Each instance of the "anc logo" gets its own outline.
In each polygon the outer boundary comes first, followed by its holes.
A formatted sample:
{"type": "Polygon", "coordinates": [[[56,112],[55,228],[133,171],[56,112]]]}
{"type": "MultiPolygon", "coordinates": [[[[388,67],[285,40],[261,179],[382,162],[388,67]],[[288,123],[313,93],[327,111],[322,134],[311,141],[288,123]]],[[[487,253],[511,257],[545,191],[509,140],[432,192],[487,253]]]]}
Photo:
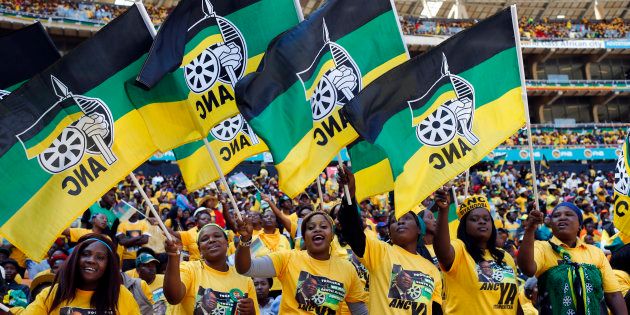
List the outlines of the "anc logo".
{"type": "Polygon", "coordinates": [[[256,145],[260,143],[258,137],[253,130],[245,120],[240,113],[234,116],[226,119],[211,129],[210,131],[213,137],[218,140],[224,142],[231,142],[241,131],[245,134],[251,139],[252,145],[256,145]]]}
{"type": "Polygon", "coordinates": [[[212,23],[216,22],[223,38],[223,42],[216,43],[206,48],[189,63],[184,68],[184,74],[187,86],[193,92],[199,94],[211,89],[217,81],[230,85],[234,87],[236,83],[245,73],[247,58],[247,48],[245,40],[241,32],[232,22],[218,15],[214,12],[213,7],[209,0],[202,0],[202,9],[205,16],[187,30],[190,31],[194,28],[204,24],[213,25],[212,23]]]}
{"type": "Polygon", "coordinates": [[[3,90],[0,89],[0,100],[1,100],[6,96],[10,94],[10,92],[3,90]]]}
{"type": "Polygon", "coordinates": [[[117,159],[111,149],[114,139],[113,118],[110,110],[102,100],[80,95],[73,95],[66,85],[51,75],[53,89],[60,99],[32,125],[24,131],[17,135],[18,140],[22,143],[29,159],[35,157],[31,154],[33,134],[43,128],[40,124],[46,115],[57,106],[63,111],[65,105],[78,106],[82,115],[78,120],[63,129],[53,142],[40,153],[35,153],[41,167],[48,172],[54,174],[60,173],[72,167],[80,162],[86,152],[93,155],[102,155],[108,165],[112,165],[117,159]]]}
{"type": "MultiPolygon", "coordinates": [[[[626,149],[630,142],[630,139],[626,139],[624,146],[625,148],[621,150],[616,166],[615,179],[614,190],[620,194],[627,196],[630,196],[630,177],[627,171],[628,169],[627,160],[629,159],[624,155],[628,154],[627,149],[626,149]]],[[[630,137],[630,134],[627,136],[630,137]]]]}
{"type": "Polygon", "coordinates": [[[417,99],[408,101],[412,116],[412,124],[416,129],[416,135],[419,141],[425,145],[432,146],[441,146],[448,143],[453,140],[457,133],[467,139],[469,143],[473,145],[477,144],[479,140],[472,130],[475,107],[475,93],[474,88],[468,81],[461,77],[450,73],[448,67],[447,59],[443,53],[442,72],[441,76],[424,95],[417,99]],[[433,104],[429,104],[430,101],[434,102],[438,101],[443,102],[436,109],[423,119],[415,116],[414,112],[424,108],[431,108],[433,104]],[[448,90],[439,95],[434,94],[443,88],[448,90]],[[436,101],[431,100],[436,97],[436,101]]]}
{"type": "Polygon", "coordinates": [[[297,74],[304,88],[306,97],[310,102],[313,120],[318,121],[327,117],[333,110],[337,106],[342,107],[352,99],[360,90],[362,86],[360,70],[348,52],[340,45],[330,40],[328,29],[325,20],[323,20],[323,34],[324,44],[310,66],[297,74]]]}

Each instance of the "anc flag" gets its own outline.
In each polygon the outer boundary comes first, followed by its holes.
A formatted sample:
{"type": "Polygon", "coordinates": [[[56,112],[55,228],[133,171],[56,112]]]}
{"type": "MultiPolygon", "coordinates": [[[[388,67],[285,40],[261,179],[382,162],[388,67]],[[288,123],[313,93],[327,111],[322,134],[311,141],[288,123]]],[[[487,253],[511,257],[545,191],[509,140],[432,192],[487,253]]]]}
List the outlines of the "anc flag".
{"type": "Polygon", "coordinates": [[[523,96],[513,23],[511,12],[507,9],[467,30],[458,33],[427,53],[416,57],[382,76],[345,106],[343,110],[354,127],[366,140],[381,147],[388,156],[395,181],[395,200],[397,216],[409,211],[446,182],[480,160],[499,144],[525,124],[523,96]]]}
{"type": "Polygon", "coordinates": [[[386,155],[380,148],[375,145],[368,142],[363,139],[359,139],[347,146],[348,152],[352,166],[352,170],[354,174],[356,190],[355,195],[357,201],[361,201],[370,197],[394,190],[394,183],[390,165],[386,155]]]}
{"type": "Polygon", "coordinates": [[[551,169],[550,168],[549,163],[546,157],[547,156],[543,154],[542,161],[541,159],[540,166],[540,167],[541,172],[543,168],[547,170],[551,169]]]}
{"type": "MultiPolygon", "coordinates": [[[[267,151],[268,149],[264,142],[256,135],[240,114],[229,118],[212,128],[207,138],[214,153],[218,160],[222,170],[226,174],[233,170],[240,162],[251,156],[267,151]]],[[[191,191],[196,190],[218,179],[219,175],[213,164],[210,156],[203,141],[199,140],[179,147],[173,150],[179,167],[187,188],[191,191]]]]}
{"type": "Polygon", "coordinates": [[[621,149],[621,153],[619,156],[616,167],[614,190],[614,204],[613,219],[614,225],[619,231],[619,239],[626,243],[630,240],[630,156],[630,132],[629,132],[621,149]]]}
{"type": "Polygon", "coordinates": [[[7,197],[0,200],[0,233],[31,258],[41,258],[64,228],[122,178],[152,155],[156,150],[142,118],[129,101],[124,91],[124,82],[138,73],[144,56],[149,50],[152,39],[136,6],[132,6],[127,11],[104,27],[90,39],[80,45],[54,64],[28,81],[0,102],[0,179],[4,184],[0,189],[0,194],[7,197]]]}
{"type": "Polygon", "coordinates": [[[290,197],[294,197],[315,180],[320,172],[342,148],[357,138],[357,134],[338,110],[382,73],[408,59],[406,48],[400,34],[396,15],[389,0],[367,0],[363,1],[333,0],[326,3],[306,20],[277,38],[268,47],[262,69],[238,82],[236,90],[237,104],[241,113],[269,147],[279,174],[280,189],[290,197]]]}
{"type": "Polygon", "coordinates": [[[1,37],[0,38],[0,58],[3,62],[0,66],[0,100],[11,92],[19,87],[24,81],[29,79],[49,66],[59,59],[60,55],[57,49],[39,21],[34,23],[1,37]]]}
{"type": "Polygon", "coordinates": [[[494,170],[501,169],[506,162],[507,154],[508,153],[502,152],[504,153],[498,153],[493,156],[494,170]]]}
{"type": "Polygon", "coordinates": [[[238,114],[235,102],[233,87],[238,80],[258,67],[268,43],[277,35],[298,23],[298,11],[293,0],[185,0],[180,2],[160,28],[150,53],[137,79],[137,84],[151,91],[146,91],[134,85],[127,86],[130,97],[145,119],[157,145],[164,152],[179,145],[204,138],[211,128],[226,119],[238,114]]]}

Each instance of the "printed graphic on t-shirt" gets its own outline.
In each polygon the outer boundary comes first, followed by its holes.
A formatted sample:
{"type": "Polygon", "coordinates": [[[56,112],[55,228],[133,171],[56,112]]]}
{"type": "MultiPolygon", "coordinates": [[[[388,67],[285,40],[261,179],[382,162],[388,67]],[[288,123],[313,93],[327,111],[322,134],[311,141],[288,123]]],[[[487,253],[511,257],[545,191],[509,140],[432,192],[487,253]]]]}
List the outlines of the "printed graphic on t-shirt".
{"type": "MultiPolygon", "coordinates": [[[[126,236],[130,238],[137,237],[143,234],[141,230],[129,230],[127,231],[126,232],[126,236]]],[[[129,246],[131,247],[126,247],[126,250],[129,252],[135,252],[141,247],[139,246],[129,246]]]]}
{"type": "MultiPolygon", "coordinates": [[[[76,307],[62,307],[60,310],[60,315],[96,315],[97,313],[95,309],[87,309],[76,307]]],[[[113,315],[114,313],[110,311],[109,311],[105,313],[107,314],[111,314],[113,315]]]]}
{"type": "Polygon", "coordinates": [[[231,296],[230,293],[216,291],[208,288],[199,287],[195,300],[194,315],[218,315],[235,314],[236,312],[237,301],[238,301],[236,296],[231,296]]]}
{"type": "Polygon", "coordinates": [[[303,270],[298,279],[296,297],[299,309],[317,314],[335,314],[340,302],[344,300],[346,293],[342,283],[320,276],[315,276],[303,270]]]}
{"type": "Polygon", "coordinates": [[[389,308],[411,310],[411,314],[427,314],[428,310],[428,306],[431,300],[435,286],[433,278],[426,274],[419,271],[409,270],[405,270],[399,265],[394,264],[392,268],[388,298],[390,299],[389,308]]]}
{"type": "Polygon", "coordinates": [[[349,258],[349,261],[352,263],[356,270],[358,275],[361,279],[365,280],[365,291],[369,291],[369,274],[367,268],[361,263],[356,255],[355,256],[353,252],[351,249],[347,249],[347,254],[349,258]]]}
{"type": "Polygon", "coordinates": [[[513,270],[509,265],[505,264],[502,266],[498,265],[494,260],[480,261],[476,266],[475,269],[477,273],[481,291],[500,291],[499,300],[493,306],[494,309],[513,309],[515,306],[515,302],[518,292],[516,277],[513,270]]]}

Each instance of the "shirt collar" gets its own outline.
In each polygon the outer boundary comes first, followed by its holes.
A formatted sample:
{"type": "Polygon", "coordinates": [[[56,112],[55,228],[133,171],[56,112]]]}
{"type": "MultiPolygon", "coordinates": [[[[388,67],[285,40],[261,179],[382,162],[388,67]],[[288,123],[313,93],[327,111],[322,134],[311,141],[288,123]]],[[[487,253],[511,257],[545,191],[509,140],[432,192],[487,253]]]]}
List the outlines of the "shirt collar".
{"type": "MultiPolygon", "coordinates": [[[[549,240],[552,242],[557,245],[561,246],[565,248],[570,248],[569,246],[558,239],[558,238],[554,236],[549,240]]],[[[581,239],[576,236],[577,241],[576,244],[575,248],[582,247],[586,247],[586,245],[581,239]]]]}

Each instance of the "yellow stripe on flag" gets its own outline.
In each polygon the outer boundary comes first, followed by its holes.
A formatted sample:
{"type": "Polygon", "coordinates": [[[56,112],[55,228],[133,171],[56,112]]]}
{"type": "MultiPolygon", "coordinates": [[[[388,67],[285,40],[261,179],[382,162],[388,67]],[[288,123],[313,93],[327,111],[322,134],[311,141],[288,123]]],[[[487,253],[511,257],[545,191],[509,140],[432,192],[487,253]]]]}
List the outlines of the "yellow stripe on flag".
{"type": "Polygon", "coordinates": [[[133,169],[153,155],[157,149],[145,127],[144,121],[138,112],[133,111],[115,121],[113,129],[121,131],[116,133],[112,150],[117,160],[112,166],[107,165],[101,155],[85,154],[81,163],[72,168],[51,177],[40,189],[0,229],[0,233],[12,237],[7,239],[14,244],[22,244],[17,247],[27,255],[37,260],[44,257],[51,244],[48,240],[53,240],[86,209],[77,209],[76,203],[88,204],[92,203],[115,185],[115,181],[128,175],[128,170],[133,169]],[[35,233],[31,227],[43,227],[48,227],[35,233]],[[79,194],[72,195],[68,191],[80,189],[79,194]],[[107,169],[98,171],[98,164],[107,169]],[[125,133],[126,129],[134,132],[125,133]],[[83,179],[77,178],[82,174],[83,179]],[[75,183],[79,184],[78,188],[75,183]]]}
{"type": "Polygon", "coordinates": [[[312,81],[313,85],[309,87],[305,85],[305,91],[306,99],[310,99],[319,82],[326,72],[327,72],[331,69],[335,68],[335,64],[333,59],[326,61],[320,69],[316,76],[312,81]]]}
{"type": "MultiPolygon", "coordinates": [[[[429,106],[427,110],[426,110],[420,115],[416,117],[413,117],[412,124],[412,126],[416,126],[421,123],[424,119],[434,112],[437,108],[449,100],[457,98],[456,93],[452,90],[444,93],[437,98],[434,103],[429,106]]],[[[411,115],[413,116],[413,110],[411,115]]]]}
{"type": "Polygon", "coordinates": [[[171,102],[153,103],[138,109],[144,119],[153,123],[148,126],[150,130],[153,128],[159,128],[155,132],[160,134],[160,136],[153,137],[153,142],[160,148],[167,149],[171,149],[175,146],[180,145],[194,141],[202,137],[198,128],[189,128],[199,123],[192,117],[192,113],[188,109],[186,100],[171,102]],[[160,125],[161,122],[177,122],[177,124],[160,125]],[[167,128],[168,132],[161,132],[167,128]]]}
{"type": "Polygon", "coordinates": [[[515,125],[521,126],[526,122],[522,103],[521,87],[519,86],[507,92],[497,99],[476,109],[472,132],[479,137],[479,143],[473,146],[460,136],[456,136],[451,142],[460,150],[458,143],[459,139],[468,145],[473,150],[451,164],[447,164],[442,170],[436,170],[428,158],[433,154],[441,154],[442,147],[434,147],[424,146],[419,150],[405,163],[404,170],[395,180],[396,215],[400,216],[412,209],[416,206],[416,195],[430,195],[436,187],[440,187],[470,165],[485,156],[508,137],[506,130],[511,131],[515,125]]]}
{"type": "Polygon", "coordinates": [[[196,46],[185,55],[182,59],[182,64],[181,62],[182,67],[187,65],[207,48],[215,44],[224,42],[222,36],[219,34],[215,34],[208,37],[203,40],[196,46]]]}
{"type": "Polygon", "coordinates": [[[391,59],[387,62],[378,66],[364,76],[362,80],[363,86],[364,88],[377,78],[386,72],[410,59],[409,58],[406,52],[391,59]]]}
{"type": "Polygon", "coordinates": [[[53,142],[62,132],[65,128],[73,123],[83,116],[84,114],[82,111],[77,113],[71,114],[64,117],[47,136],[37,144],[25,149],[28,159],[31,159],[42,153],[45,150],[50,147],[53,142]]]}
{"type": "Polygon", "coordinates": [[[356,191],[355,193],[357,201],[361,201],[370,197],[387,192],[392,191],[394,187],[393,177],[388,158],[366,168],[360,170],[355,173],[356,191]]]}

